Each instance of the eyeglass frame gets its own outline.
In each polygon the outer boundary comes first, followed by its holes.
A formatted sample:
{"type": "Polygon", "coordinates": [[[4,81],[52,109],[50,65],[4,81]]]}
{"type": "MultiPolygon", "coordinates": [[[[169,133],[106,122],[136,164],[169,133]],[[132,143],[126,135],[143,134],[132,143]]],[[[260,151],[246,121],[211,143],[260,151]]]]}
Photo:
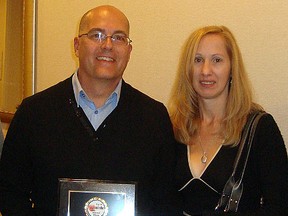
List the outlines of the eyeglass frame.
{"type": "Polygon", "coordinates": [[[122,32],[120,33],[115,33],[111,35],[108,35],[104,33],[100,30],[96,29],[92,29],[90,30],[86,33],[80,34],[77,36],[80,38],[83,36],[87,36],[88,38],[89,39],[97,42],[102,43],[110,37],[110,38],[113,44],[114,41],[115,43],[115,38],[112,38],[116,35],[118,35],[122,36],[127,39],[127,44],[122,44],[126,46],[127,46],[132,43],[132,40],[127,36],[123,33],[122,32]],[[93,37],[89,37],[89,34],[94,33],[101,33],[99,34],[103,35],[103,39],[99,39],[98,41],[93,39],[93,37]],[[122,34],[124,35],[119,35],[122,34]]]}

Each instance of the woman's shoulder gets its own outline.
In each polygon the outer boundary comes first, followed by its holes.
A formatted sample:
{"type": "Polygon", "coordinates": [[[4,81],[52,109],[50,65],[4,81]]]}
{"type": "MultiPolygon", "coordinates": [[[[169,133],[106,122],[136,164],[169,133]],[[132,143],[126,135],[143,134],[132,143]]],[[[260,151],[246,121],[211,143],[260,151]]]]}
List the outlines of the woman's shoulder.
{"type": "Polygon", "coordinates": [[[271,135],[276,133],[277,134],[281,134],[280,130],[276,122],[276,121],[272,115],[272,114],[266,112],[262,112],[261,118],[259,119],[259,123],[258,123],[256,131],[264,133],[263,135],[267,135],[269,134],[271,135]]]}
{"type": "Polygon", "coordinates": [[[286,148],[285,146],[283,137],[279,128],[274,118],[271,114],[267,113],[265,113],[260,119],[255,132],[253,146],[254,144],[254,148],[257,148],[257,152],[265,154],[269,154],[278,152],[277,154],[283,155],[287,158],[286,148]]]}

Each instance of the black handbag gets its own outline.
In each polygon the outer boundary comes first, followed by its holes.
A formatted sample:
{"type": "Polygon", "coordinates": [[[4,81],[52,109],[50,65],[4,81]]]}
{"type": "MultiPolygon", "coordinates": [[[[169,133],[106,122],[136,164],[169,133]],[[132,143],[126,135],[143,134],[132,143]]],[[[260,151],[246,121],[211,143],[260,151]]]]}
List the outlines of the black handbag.
{"type": "Polygon", "coordinates": [[[239,203],[242,195],[243,189],[243,182],[242,182],[244,174],[252,144],[254,136],[255,131],[259,120],[266,112],[255,112],[250,114],[244,129],[240,142],[238,151],[234,163],[234,168],[232,173],[230,177],[226,183],[222,192],[222,194],[215,209],[216,211],[233,212],[237,212],[239,203]],[[242,166],[242,172],[240,169],[240,176],[237,180],[236,175],[235,175],[237,170],[239,174],[239,162],[242,155],[244,162],[242,166]],[[247,143],[245,150],[246,155],[242,154],[245,144],[247,143]]]}

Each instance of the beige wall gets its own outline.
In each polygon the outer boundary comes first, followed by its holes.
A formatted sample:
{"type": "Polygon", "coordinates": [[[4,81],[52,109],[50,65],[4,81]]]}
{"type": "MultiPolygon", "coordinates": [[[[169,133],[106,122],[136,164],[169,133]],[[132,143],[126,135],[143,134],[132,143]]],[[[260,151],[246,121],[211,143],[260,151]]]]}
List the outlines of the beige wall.
{"type": "Polygon", "coordinates": [[[166,104],[174,78],[181,46],[190,32],[201,25],[221,24],[228,26],[234,33],[240,45],[249,75],[254,85],[256,100],[263,105],[265,109],[274,116],[282,132],[287,146],[288,146],[288,122],[287,118],[288,100],[288,90],[287,86],[288,78],[288,15],[288,0],[267,0],[263,1],[249,0],[207,0],[203,1],[195,0],[137,0],[133,1],[123,0],[38,0],[38,23],[37,70],[36,91],[42,90],[54,84],[72,74],[77,67],[72,47],[72,40],[76,33],[77,24],[82,14],[92,7],[102,4],[109,4],[117,6],[126,13],[131,23],[131,38],[133,42],[132,58],[125,73],[125,80],[146,93],[166,104]]]}
{"type": "Polygon", "coordinates": [[[22,59],[23,53],[23,38],[20,36],[23,35],[22,8],[22,0],[5,1],[1,0],[1,12],[4,12],[6,14],[1,14],[1,29],[2,35],[0,38],[0,56],[1,64],[0,68],[1,72],[0,79],[0,109],[6,111],[12,111],[14,112],[22,99],[22,75],[23,63],[22,59]],[[13,28],[7,28],[6,30],[6,26],[13,26],[13,28]],[[3,26],[3,21],[5,23],[3,26]]]}

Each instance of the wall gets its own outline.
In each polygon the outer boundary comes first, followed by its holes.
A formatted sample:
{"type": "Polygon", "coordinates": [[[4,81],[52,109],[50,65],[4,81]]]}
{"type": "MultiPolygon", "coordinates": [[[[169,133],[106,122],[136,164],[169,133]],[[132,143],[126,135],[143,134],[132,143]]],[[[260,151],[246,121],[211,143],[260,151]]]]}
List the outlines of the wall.
{"type": "Polygon", "coordinates": [[[132,57],[123,78],[134,86],[166,104],[174,78],[181,46],[191,31],[200,26],[216,24],[228,26],[234,33],[241,48],[248,72],[254,86],[256,101],[263,105],[265,109],[274,116],[282,132],[285,142],[288,147],[288,123],[287,119],[288,95],[287,81],[288,55],[288,18],[287,14],[288,8],[288,0],[267,0],[263,1],[249,0],[220,0],[216,1],[212,0],[199,1],[193,0],[170,0],[166,1],[138,0],[134,1],[122,0],[61,0],[38,0],[37,70],[36,91],[42,90],[71,75],[77,67],[77,62],[74,56],[72,42],[76,33],[78,21],[84,12],[95,6],[103,4],[111,4],[121,9],[130,18],[131,30],[130,36],[133,41],[132,57]]]}
{"type": "Polygon", "coordinates": [[[22,0],[5,1],[1,0],[1,12],[4,12],[6,14],[1,14],[1,31],[3,35],[0,38],[1,43],[0,48],[0,64],[1,64],[0,68],[1,72],[0,79],[0,111],[9,111],[14,112],[22,99],[22,86],[23,78],[22,80],[23,62],[23,36],[22,5],[22,0]],[[3,21],[5,23],[3,26],[3,21]]]}

